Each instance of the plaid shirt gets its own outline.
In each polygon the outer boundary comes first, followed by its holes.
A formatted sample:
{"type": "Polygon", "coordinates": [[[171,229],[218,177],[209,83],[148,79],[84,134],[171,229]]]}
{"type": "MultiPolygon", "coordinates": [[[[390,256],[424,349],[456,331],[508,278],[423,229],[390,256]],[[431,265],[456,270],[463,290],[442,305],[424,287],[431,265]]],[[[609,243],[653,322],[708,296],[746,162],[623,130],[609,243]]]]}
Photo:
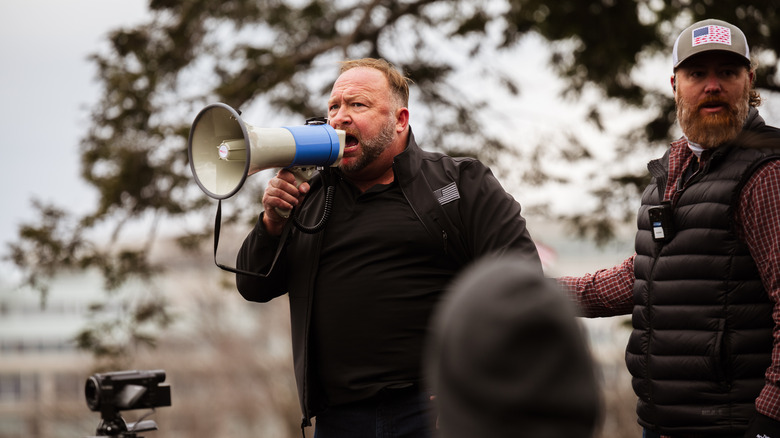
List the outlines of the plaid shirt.
{"type": "MultiPolygon", "coordinates": [[[[761,166],[750,178],[742,189],[735,215],[736,230],[739,237],[746,243],[759,270],[763,285],[774,305],[773,316],[775,323],[772,362],[766,373],[766,383],[756,402],[757,411],[780,422],[780,160],[774,160],[761,166]]],[[[635,279],[633,267],[635,254],[617,266],[580,277],[562,277],[557,280],[566,288],[579,305],[582,316],[591,317],[604,317],[631,313],[633,308],[633,286],[635,279]]],[[[669,174],[663,200],[676,202],[676,187],[685,170],[695,157],[684,138],[672,143],[669,161],[669,174]]]]}

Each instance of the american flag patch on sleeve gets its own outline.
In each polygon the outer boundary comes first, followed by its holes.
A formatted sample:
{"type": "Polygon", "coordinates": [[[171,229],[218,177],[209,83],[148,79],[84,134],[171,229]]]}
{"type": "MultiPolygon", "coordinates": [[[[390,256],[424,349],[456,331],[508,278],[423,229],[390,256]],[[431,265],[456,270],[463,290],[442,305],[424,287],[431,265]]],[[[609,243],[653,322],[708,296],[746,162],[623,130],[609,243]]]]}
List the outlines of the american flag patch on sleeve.
{"type": "Polygon", "coordinates": [[[459,192],[455,182],[453,182],[440,189],[434,190],[434,195],[437,199],[440,204],[443,205],[456,200],[460,198],[459,192]]]}

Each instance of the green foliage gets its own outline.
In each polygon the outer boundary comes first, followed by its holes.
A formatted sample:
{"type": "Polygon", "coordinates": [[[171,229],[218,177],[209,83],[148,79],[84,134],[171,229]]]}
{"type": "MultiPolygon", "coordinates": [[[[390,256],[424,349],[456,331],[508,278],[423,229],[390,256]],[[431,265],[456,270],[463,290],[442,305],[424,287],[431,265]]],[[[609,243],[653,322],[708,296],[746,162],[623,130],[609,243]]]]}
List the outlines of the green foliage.
{"type": "MultiPolygon", "coordinates": [[[[464,93],[464,88],[500,87],[513,96],[523,91],[515,73],[496,70],[481,53],[512,52],[527,35],[539,35],[550,43],[550,65],[566,85],[565,97],[575,102],[588,90],[596,90],[601,100],[649,111],[650,118],[619,142],[626,145],[611,169],[620,169],[629,148],[658,147],[668,141],[674,120],[672,97],[647,88],[634,75],[637,65],[656,54],[667,56],[678,31],[692,22],[709,16],[737,23],[746,33],[755,55],[772,55],[780,44],[780,25],[773,0],[737,1],[640,0],[550,1],[534,0],[346,0],[150,0],[150,20],[131,29],[117,29],[108,36],[109,49],[93,56],[103,94],[91,111],[92,123],[81,144],[82,175],[100,194],[95,210],[77,221],[59,207],[38,205],[41,223],[23,225],[9,258],[25,272],[24,282],[46,294],[47,281],[60,270],[96,268],[104,275],[106,290],[111,291],[132,279],[149,280],[160,271],[148,260],[157,224],[195,214],[211,214],[214,205],[193,188],[185,144],[195,112],[207,104],[218,100],[237,108],[264,103],[276,113],[303,118],[322,114],[337,61],[347,58],[384,57],[401,68],[415,81],[415,123],[426,126],[424,144],[437,146],[446,152],[476,156],[493,165],[511,152],[514,163],[526,163],[524,184],[569,183],[569,175],[552,175],[544,165],[552,161],[577,162],[599,160],[576,136],[568,135],[566,144],[557,145],[553,156],[544,143],[523,152],[483,128],[480,115],[491,110],[489,103],[464,93]],[[106,250],[103,241],[85,235],[102,225],[113,227],[110,241],[118,245],[125,225],[153,217],[148,242],[139,250],[106,250]],[[475,84],[457,83],[457,74],[471,58],[483,64],[475,84]]],[[[612,237],[615,226],[630,217],[646,175],[621,174],[618,170],[592,191],[594,210],[561,215],[579,233],[603,243],[612,237]]],[[[211,233],[210,224],[202,229],[182,228],[177,240],[185,249],[196,249],[211,233]]],[[[759,66],[757,86],[777,92],[777,62],[759,66]]],[[[100,354],[119,354],[99,338],[102,328],[81,336],[81,345],[100,354]]],[[[612,115],[595,103],[586,118],[601,130],[612,115]]],[[[225,221],[254,222],[256,207],[226,212],[225,221]]],[[[165,308],[160,304],[141,311],[153,322],[163,324],[169,319],[151,317],[165,308]]],[[[257,204],[259,193],[241,195],[257,204]]]]}
{"type": "Polygon", "coordinates": [[[157,295],[150,295],[141,298],[134,297],[113,301],[114,305],[110,305],[106,303],[96,303],[90,307],[88,317],[91,323],[76,335],[74,340],[77,346],[83,350],[90,351],[104,369],[120,369],[125,368],[128,359],[140,345],[154,347],[156,343],[156,332],[160,329],[168,326],[174,321],[174,316],[170,314],[169,306],[166,300],[157,295]]]}
{"type": "Polygon", "coordinates": [[[32,207],[40,213],[40,224],[25,224],[20,227],[19,234],[19,241],[9,244],[9,252],[8,259],[18,266],[24,268],[24,274],[23,283],[41,292],[41,301],[44,305],[49,287],[48,282],[57,272],[78,266],[78,254],[80,249],[84,247],[84,243],[80,236],[79,232],[74,230],[68,214],[63,210],[54,206],[46,205],[34,200],[32,207]]]}

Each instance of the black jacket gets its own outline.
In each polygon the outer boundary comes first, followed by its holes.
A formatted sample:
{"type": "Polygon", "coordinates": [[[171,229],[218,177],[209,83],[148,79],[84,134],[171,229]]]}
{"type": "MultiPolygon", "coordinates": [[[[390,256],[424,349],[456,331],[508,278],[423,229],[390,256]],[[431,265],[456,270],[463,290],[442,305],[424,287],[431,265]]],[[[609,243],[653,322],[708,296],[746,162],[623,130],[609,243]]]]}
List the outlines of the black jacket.
{"type": "MultiPolygon", "coordinates": [[[[438,153],[424,151],[418,147],[410,130],[409,140],[405,151],[395,157],[393,167],[395,178],[408,202],[433,239],[463,267],[480,256],[512,249],[526,256],[529,265],[541,271],[541,266],[535,246],[526,229],[520,206],[510,195],[505,192],[490,170],[477,160],[470,158],[454,158],[438,153]],[[458,189],[441,191],[454,186],[458,189]]],[[[305,423],[324,408],[316,388],[315,376],[309,368],[308,345],[314,279],[317,273],[321,233],[305,234],[291,227],[289,239],[276,265],[266,279],[238,274],[236,278],[238,290],[246,300],[264,302],[287,293],[290,301],[292,338],[296,380],[305,423]],[[305,260],[309,262],[290,264],[290,260],[305,260]]],[[[266,274],[280,242],[278,238],[268,235],[264,229],[261,217],[254,229],[246,238],[237,258],[237,268],[266,274]]],[[[325,192],[320,174],[311,180],[312,188],[298,215],[302,223],[312,224],[321,217],[325,192]]]]}

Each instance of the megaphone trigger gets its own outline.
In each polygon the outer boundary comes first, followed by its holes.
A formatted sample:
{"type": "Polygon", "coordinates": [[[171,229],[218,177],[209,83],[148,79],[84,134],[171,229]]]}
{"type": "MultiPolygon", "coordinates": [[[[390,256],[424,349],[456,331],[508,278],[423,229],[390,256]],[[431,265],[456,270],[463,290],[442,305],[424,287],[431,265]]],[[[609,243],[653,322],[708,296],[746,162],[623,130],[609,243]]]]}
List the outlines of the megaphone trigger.
{"type": "MultiPolygon", "coordinates": [[[[314,175],[317,170],[318,170],[318,166],[310,165],[312,166],[294,166],[287,169],[295,176],[296,182],[295,184],[297,188],[304,182],[308,182],[314,175]]],[[[276,213],[280,216],[286,219],[290,216],[292,210],[287,210],[279,208],[275,208],[276,213]]]]}

